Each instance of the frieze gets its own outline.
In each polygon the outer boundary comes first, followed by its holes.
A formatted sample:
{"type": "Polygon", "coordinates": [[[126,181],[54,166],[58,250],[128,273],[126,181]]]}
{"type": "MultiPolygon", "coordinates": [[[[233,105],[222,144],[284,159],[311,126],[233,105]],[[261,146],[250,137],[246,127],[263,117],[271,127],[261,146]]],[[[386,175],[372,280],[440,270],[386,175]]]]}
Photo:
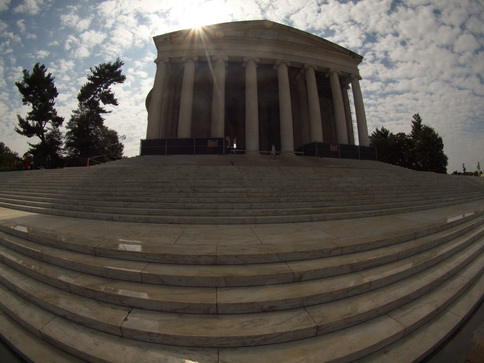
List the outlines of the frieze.
{"type": "Polygon", "coordinates": [[[279,32],[271,30],[259,29],[255,30],[251,30],[247,32],[246,36],[250,38],[260,39],[277,40],[287,40],[285,36],[284,38],[279,32]]]}

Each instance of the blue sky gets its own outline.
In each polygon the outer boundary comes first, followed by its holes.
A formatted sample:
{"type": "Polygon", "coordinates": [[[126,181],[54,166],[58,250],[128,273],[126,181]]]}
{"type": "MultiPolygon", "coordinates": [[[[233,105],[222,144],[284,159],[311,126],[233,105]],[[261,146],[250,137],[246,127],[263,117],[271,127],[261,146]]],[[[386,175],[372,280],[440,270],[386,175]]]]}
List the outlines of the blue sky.
{"type": "Polygon", "coordinates": [[[367,116],[369,133],[383,126],[393,132],[410,132],[412,115],[419,112],[425,124],[434,128],[444,140],[445,152],[449,158],[448,172],[461,171],[464,162],[468,170],[475,170],[478,161],[484,166],[484,2],[480,0],[338,0],[111,0],[105,1],[71,0],[0,0],[0,141],[21,155],[28,149],[28,138],[14,133],[18,114],[25,116],[30,108],[23,106],[15,82],[22,80],[22,69],[31,70],[36,61],[44,64],[53,75],[59,92],[56,107],[66,124],[77,105],[76,95],[86,78],[90,67],[119,58],[126,63],[122,69],[128,78],[125,83],[114,88],[120,104],[106,117],[106,124],[125,137],[125,156],[139,155],[139,140],[145,137],[147,117],[144,104],[146,96],[153,84],[156,52],[152,37],[164,33],[206,24],[243,20],[267,19],[304,30],[348,48],[364,57],[360,66],[361,84],[367,116]]]}

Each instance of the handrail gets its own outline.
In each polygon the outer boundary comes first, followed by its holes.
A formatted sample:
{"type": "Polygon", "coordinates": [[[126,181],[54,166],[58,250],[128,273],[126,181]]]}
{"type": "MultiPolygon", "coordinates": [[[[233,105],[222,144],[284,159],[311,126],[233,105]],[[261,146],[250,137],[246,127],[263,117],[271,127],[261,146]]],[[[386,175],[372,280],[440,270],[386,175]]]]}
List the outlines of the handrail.
{"type": "Polygon", "coordinates": [[[96,160],[95,159],[112,155],[114,155],[114,153],[109,153],[111,154],[105,154],[92,157],[88,157],[87,160],[86,166],[90,166],[91,165],[91,161],[93,161],[99,164],[102,164],[103,162],[96,160]]]}

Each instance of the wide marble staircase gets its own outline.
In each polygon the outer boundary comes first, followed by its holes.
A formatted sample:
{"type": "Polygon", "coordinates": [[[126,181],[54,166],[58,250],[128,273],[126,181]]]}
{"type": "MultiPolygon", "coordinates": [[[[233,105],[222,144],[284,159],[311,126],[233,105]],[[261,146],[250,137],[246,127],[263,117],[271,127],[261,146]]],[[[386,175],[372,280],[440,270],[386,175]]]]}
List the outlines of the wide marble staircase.
{"type": "Polygon", "coordinates": [[[410,171],[376,162],[292,157],[269,158],[236,155],[195,157],[141,157],[88,168],[15,172],[0,174],[0,335],[26,358],[36,362],[90,361],[97,362],[401,362],[421,360],[443,342],[468,316],[481,301],[484,293],[484,185],[483,178],[460,177],[410,171]]]}
{"type": "Polygon", "coordinates": [[[7,173],[1,176],[0,207],[79,218],[137,222],[199,224],[233,224],[307,222],[393,214],[457,204],[482,197],[482,184],[475,180],[413,171],[371,161],[287,157],[274,160],[254,156],[234,155],[230,156],[196,156],[189,160],[184,156],[144,157],[124,160],[96,167],[7,173]]]}

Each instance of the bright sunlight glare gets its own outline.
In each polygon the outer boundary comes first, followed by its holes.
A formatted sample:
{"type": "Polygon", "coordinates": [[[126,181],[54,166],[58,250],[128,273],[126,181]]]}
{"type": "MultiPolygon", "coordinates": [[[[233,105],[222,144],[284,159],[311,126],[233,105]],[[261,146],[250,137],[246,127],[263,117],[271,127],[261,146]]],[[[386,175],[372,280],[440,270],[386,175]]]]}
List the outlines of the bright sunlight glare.
{"type": "Polygon", "coordinates": [[[199,28],[205,25],[220,23],[231,21],[229,6],[224,1],[218,0],[213,0],[211,1],[183,1],[180,10],[178,21],[182,29],[183,28],[199,28]]]}

